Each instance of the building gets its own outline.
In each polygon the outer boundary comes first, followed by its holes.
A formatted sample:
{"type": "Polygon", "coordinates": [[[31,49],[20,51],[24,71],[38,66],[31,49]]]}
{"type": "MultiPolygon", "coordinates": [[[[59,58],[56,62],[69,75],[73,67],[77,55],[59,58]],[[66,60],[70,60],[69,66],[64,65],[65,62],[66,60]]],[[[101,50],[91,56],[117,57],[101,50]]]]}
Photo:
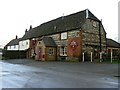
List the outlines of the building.
{"type": "Polygon", "coordinates": [[[114,59],[119,59],[120,61],[120,43],[117,42],[111,39],[107,39],[107,53],[109,58],[110,58],[112,53],[113,60],[114,59]]]}
{"type": "Polygon", "coordinates": [[[19,40],[21,39],[18,39],[17,35],[16,38],[10,41],[6,46],[6,50],[13,51],[18,51],[19,49],[19,40]]]}
{"type": "Polygon", "coordinates": [[[16,38],[12,40],[4,47],[3,54],[3,59],[13,59],[22,58],[26,58],[26,52],[24,51],[20,51],[19,48],[19,42],[21,39],[22,38],[18,38],[16,35],[16,38]]]}
{"type": "Polygon", "coordinates": [[[91,52],[92,54],[92,58],[95,59],[99,58],[99,53],[101,52],[105,52],[106,50],[106,33],[103,26],[101,21],[95,16],[87,9],[70,15],[60,17],[56,19],[49,21],[38,26],[34,28],[30,27],[30,28],[25,34],[19,42],[19,49],[27,52],[26,56],[28,57],[26,58],[33,58],[37,60],[59,60],[63,59],[76,58],[81,61],[82,59],[82,55],[84,52],[85,56],[85,60],[90,60],[91,52]],[[46,44],[46,41],[50,42],[46,44]]]}
{"type": "MultiPolygon", "coordinates": [[[[120,14],[120,2],[118,2],[118,24],[120,24],[120,16],[119,18],[120,14]]],[[[118,25],[118,41],[120,44],[120,25],[118,25]]]]}
{"type": "MultiPolygon", "coordinates": [[[[82,60],[82,57],[85,57],[85,60],[90,61],[91,57],[92,57],[93,60],[100,58],[99,57],[100,52],[105,52],[106,50],[106,33],[101,21],[87,9],[82,11],[65,16],[60,17],[50,21],[44,23],[36,27],[32,28],[32,26],[31,25],[28,31],[26,28],[25,33],[21,39],[17,39],[17,37],[8,43],[5,47],[5,52],[10,52],[10,55],[4,53],[4,55],[5,57],[11,56],[11,53],[16,52],[18,52],[15,58],[19,58],[24,57],[28,58],[32,58],[36,60],[40,60],[44,61],[49,60],[53,60],[72,59],[76,59],[80,61],[82,60]],[[9,55],[8,56],[5,56],[5,55],[9,55]]],[[[12,58],[14,57],[9,57],[12,58]]]]}
{"type": "Polygon", "coordinates": [[[0,61],[2,58],[2,48],[0,48],[0,61]]]}

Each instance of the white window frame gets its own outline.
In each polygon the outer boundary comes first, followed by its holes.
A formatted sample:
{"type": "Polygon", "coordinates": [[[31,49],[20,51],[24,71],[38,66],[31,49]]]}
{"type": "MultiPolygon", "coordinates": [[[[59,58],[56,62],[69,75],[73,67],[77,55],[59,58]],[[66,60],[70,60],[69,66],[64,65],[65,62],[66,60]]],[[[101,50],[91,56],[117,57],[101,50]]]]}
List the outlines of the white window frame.
{"type": "Polygon", "coordinates": [[[54,55],[54,48],[48,48],[48,55],[54,55]]]}
{"type": "Polygon", "coordinates": [[[67,56],[67,47],[65,46],[61,46],[60,49],[60,56],[67,56]]]}

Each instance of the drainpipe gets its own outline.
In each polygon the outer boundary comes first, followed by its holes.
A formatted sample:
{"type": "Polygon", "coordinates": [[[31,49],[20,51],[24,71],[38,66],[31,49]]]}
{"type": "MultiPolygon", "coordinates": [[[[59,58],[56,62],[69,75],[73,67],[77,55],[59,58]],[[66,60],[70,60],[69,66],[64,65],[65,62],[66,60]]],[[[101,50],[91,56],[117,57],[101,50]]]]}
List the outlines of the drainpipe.
{"type": "Polygon", "coordinates": [[[56,45],[56,61],[58,61],[58,56],[57,58],[58,53],[57,55],[58,51],[58,47],[56,45]]]}
{"type": "Polygon", "coordinates": [[[100,53],[102,51],[101,46],[101,21],[99,21],[99,37],[100,43],[99,41],[100,45],[100,53]]]}
{"type": "Polygon", "coordinates": [[[102,51],[101,44],[101,21],[97,21],[99,22],[99,38],[100,50],[100,63],[102,58],[101,56],[103,55],[101,55],[102,51]]]}
{"type": "Polygon", "coordinates": [[[84,51],[82,54],[82,60],[84,63],[84,51]]]}

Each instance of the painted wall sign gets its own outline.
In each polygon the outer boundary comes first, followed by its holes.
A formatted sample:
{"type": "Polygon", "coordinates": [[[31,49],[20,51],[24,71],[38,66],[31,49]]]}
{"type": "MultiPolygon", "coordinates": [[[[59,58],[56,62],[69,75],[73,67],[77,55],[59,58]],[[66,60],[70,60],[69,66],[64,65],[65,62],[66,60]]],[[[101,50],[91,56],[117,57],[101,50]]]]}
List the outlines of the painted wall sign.
{"type": "Polygon", "coordinates": [[[70,43],[71,48],[74,50],[76,49],[78,45],[76,41],[72,40],[70,43]]]}

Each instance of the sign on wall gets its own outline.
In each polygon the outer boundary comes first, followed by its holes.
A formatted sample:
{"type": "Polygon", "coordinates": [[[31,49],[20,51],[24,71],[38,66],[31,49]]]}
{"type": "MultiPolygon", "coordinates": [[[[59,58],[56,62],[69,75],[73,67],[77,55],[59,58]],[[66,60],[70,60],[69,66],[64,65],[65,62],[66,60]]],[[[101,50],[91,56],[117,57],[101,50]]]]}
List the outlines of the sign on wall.
{"type": "Polygon", "coordinates": [[[65,33],[61,33],[61,39],[67,39],[67,32],[63,32],[65,33]]]}
{"type": "Polygon", "coordinates": [[[74,50],[76,49],[78,45],[76,41],[72,40],[70,43],[71,48],[74,50]]]}

